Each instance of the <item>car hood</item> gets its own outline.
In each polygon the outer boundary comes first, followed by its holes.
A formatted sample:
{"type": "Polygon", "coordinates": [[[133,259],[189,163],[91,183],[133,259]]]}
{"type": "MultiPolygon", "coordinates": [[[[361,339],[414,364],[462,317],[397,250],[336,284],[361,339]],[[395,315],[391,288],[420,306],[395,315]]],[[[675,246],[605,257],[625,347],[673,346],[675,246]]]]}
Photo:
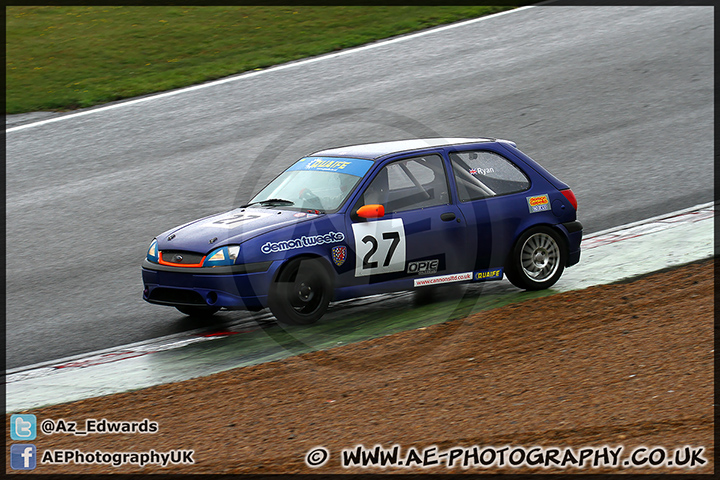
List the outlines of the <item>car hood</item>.
{"type": "Polygon", "coordinates": [[[159,250],[175,250],[190,251],[204,254],[216,248],[226,245],[239,244],[264,233],[289,225],[310,220],[318,215],[294,211],[280,210],[261,208],[239,208],[231,211],[202,218],[167,231],[157,237],[159,250]]]}

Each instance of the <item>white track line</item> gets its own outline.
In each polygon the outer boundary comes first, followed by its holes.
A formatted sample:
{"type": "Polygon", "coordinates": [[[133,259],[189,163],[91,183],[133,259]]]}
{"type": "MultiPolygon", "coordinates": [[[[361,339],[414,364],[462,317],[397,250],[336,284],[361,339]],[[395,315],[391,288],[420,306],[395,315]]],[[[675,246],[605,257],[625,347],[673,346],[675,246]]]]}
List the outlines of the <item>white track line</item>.
{"type": "MultiPolygon", "coordinates": [[[[35,364],[7,369],[6,374],[11,374],[23,371],[80,361],[92,357],[100,356],[118,352],[126,351],[147,350],[151,347],[165,349],[165,345],[170,345],[188,338],[201,335],[206,332],[214,330],[212,327],[202,327],[195,329],[166,335],[132,343],[79,354],[48,361],[40,362],[35,364]]],[[[228,330],[239,326],[252,325],[258,321],[268,320],[274,317],[269,313],[250,319],[244,319],[224,327],[228,330]]]]}
{"type": "Polygon", "coordinates": [[[432,34],[441,32],[532,8],[534,4],[465,21],[455,23],[439,27],[431,28],[415,33],[404,35],[333,53],[313,57],[303,60],[291,62],[257,71],[248,72],[205,83],[157,94],[100,107],[13,127],[6,129],[6,133],[10,133],[65,120],[138,104],[211,87],[222,84],[251,78],[260,75],[297,67],[356,53],[432,34]]]}
{"type": "Polygon", "coordinates": [[[626,230],[638,226],[656,222],[665,219],[691,212],[693,211],[705,209],[712,207],[715,202],[708,202],[708,203],[696,205],[688,208],[660,215],[646,219],[614,227],[587,235],[583,235],[583,241],[586,240],[603,235],[611,234],[620,230],[626,230]]]}

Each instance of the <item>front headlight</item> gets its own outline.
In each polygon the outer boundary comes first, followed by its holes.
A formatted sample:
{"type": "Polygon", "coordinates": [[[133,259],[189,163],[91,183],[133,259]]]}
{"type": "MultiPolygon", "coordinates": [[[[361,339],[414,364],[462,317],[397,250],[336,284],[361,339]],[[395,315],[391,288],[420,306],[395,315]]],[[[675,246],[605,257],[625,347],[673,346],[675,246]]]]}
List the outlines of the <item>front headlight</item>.
{"type": "Polygon", "coordinates": [[[208,254],[202,265],[207,267],[233,265],[239,254],[240,246],[225,246],[217,249],[208,254]]]}
{"type": "Polygon", "coordinates": [[[157,248],[158,243],[156,239],[154,239],[151,244],[148,250],[147,255],[147,260],[152,262],[155,263],[159,263],[158,250],[158,246],[157,248]]]}

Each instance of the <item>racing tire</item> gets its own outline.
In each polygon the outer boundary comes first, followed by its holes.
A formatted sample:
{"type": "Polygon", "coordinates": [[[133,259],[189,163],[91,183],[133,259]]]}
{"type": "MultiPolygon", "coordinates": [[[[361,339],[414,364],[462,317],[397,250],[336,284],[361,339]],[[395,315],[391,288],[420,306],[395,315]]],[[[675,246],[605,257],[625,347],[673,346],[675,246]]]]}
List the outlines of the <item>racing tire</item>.
{"type": "Polygon", "coordinates": [[[567,260],[567,249],[561,236],[556,230],[545,226],[540,226],[529,229],[521,235],[512,248],[505,269],[505,273],[509,281],[518,288],[529,290],[542,290],[550,287],[556,283],[562,274],[567,260]]]}
{"type": "Polygon", "coordinates": [[[327,310],[332,292],[332,287],[328,272],[319,261],[306,258],[292,260],[283,268],[271,286],[268,299],[269,309],[280,323],[291,325],[308,325],[317,322],[327,310]]]}
{"type": "Polygon", "coordinates": [[[200,306],[176,306],[175,308],[182,313],[191,317],[198,318],[205,318],[213,316],[216,312],[220,310],[220,307],[200,306]]]}

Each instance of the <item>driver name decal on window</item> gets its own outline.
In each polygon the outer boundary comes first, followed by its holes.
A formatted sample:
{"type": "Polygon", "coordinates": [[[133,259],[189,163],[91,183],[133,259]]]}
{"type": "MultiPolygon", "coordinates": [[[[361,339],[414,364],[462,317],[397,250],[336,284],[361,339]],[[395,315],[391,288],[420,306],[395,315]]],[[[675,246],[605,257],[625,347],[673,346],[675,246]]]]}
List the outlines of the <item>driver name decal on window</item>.
{"type": "Polygon", "coordinates": [[[488,175],[495,172],[494,168],[491,167],[487,168],[473,168],[468,171],[472,175],[479,175],[477,174],[484,175],[488,175]]]}
{"type": "Polygon", "coordinates": [[[290,171],[296,170],[317,171],[321,171],[343,173],[359,177],[364,176],[373,164],[374,162],[370,160],[347,158],[313,157],[305,157],[297,162],[288,169],[290,171]]]}
{"type": "Polygon", "coordinates": [[[356,263],[355,273],[356,277],[404,271],[406,260],[406,247],[404,226],[402,218],[383,220],[362,223],[356,223],[352,225],[355,241],[356,263]]]}

